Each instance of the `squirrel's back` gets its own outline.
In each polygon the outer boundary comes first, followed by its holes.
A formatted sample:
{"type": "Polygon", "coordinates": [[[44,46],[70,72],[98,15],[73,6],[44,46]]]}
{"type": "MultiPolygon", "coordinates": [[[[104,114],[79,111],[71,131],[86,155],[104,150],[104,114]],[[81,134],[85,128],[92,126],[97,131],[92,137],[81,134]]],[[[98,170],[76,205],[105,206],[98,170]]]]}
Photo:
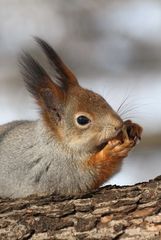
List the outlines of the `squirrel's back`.
{"type": "MultiPolygon", "coordinates": [[[[8,196],[8,192],[10,197],[12,194],[17,191],[15,190],[19,188],[20,188],[20,183],[25,177],[25,161],[28,161],[30,157],[34,157],[27,154],[27,149],[33,149],[36,140],[35,137],[35,128],[36,122],[24,121],[16,121],[14,122],[8,123],[4,125],[0,126],[0,167],[1,165],[0,174],[0,196],[8,196]],[[16,185],[16,189],[15,188],[16,185]]],[[[33,154],[31,155],[34,155],[34,151],[33,154]]]]}

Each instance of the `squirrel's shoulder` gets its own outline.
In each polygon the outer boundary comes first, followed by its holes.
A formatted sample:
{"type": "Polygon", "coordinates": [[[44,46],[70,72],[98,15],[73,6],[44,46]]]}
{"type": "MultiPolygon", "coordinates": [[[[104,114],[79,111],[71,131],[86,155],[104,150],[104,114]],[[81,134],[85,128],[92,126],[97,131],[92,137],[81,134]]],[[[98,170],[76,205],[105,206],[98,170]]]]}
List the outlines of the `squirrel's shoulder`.
{"type": "Polygon", "coordinates": [[[15,121],[11,122],[1,125],[0,126],[0,138],[4,137],[6,135],[10,132],[18,127],[22,127],[20,126],[24,127],[25,125],[29,125],[34,123],[34,121],[31,121],[24,120],[20,121],[15,121]]]}

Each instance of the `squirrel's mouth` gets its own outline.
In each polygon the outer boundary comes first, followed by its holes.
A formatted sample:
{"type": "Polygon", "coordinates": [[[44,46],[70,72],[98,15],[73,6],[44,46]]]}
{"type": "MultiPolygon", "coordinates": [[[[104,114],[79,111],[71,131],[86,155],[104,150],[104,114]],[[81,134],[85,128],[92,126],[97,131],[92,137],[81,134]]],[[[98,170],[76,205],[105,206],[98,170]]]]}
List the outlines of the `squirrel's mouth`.
{"type": "Polygon", "coordinates": [[[110,141],[118,137],[119,137],[120,133],[121,135],[123,130],[122,128],[118,130],[116,131],[118,132],[115,132],[114,136],[109,138],[103,139],[99,145],[97,147],[97,151],[101,151],[108,143],[110,141]]]}
{"type": "Polygon", "coordinates": [[[109,139],[107,140],[103,140],[97,147],[97,151],[101,151],[108,143],[109,139]]]}

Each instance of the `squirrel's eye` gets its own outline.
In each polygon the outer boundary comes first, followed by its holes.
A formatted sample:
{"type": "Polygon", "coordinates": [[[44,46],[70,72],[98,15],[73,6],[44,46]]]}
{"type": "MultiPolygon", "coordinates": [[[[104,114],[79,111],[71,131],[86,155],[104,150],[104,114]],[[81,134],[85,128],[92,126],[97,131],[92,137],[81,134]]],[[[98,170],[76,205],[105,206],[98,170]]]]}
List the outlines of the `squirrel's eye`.
{"type": "Polygon", "coordinates": [[[87,117],[82,115],[83,116],[80,116],[77,118],[77,122],[78,124],[83,126],[84,125],[88,124],[90,121],[91,120],[87,117]]]}
{"type": "Polygon", "coordinates": [[[75,122],[78,128],[79,127],[81,129],[86,129],[90,127],[92,122],[92,116],[90,114],[81,112],[78,112],[75,116],[75,122]]]}

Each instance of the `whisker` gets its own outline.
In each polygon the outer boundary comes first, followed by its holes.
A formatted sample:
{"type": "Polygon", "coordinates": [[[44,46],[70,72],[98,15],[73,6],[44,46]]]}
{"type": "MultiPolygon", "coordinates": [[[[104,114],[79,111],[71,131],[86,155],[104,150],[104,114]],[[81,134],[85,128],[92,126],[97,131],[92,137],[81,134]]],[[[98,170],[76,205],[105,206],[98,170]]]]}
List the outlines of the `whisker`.
{"type": "Polygon", "coordinates": [[[117,110],[117,113],[119,113],[119,112],[122,108],[123,106],[126,102],[129,97],[129,93],[125,98],[120,105],[117,110]]]}
{"type": "Polygon", "coordinates": [[[123,106],[128,108],[122,109],[121,113],[120,111],[120,116],[122,116],[128,113],[134,111],[132,110],[137,110],[138,113],[138,109],[139,110],[143,111],[143,108],[141,107],[145,106],[149,106],[149,104],[145,104],[147,103],[143,104],[137,103],[139,104],[136,104],[132,106],[127,105],[127,104],[123,106]]]}
{"type": "Polygon", "coordinates": [[[137,110],[141,107],[139,106],[134,106],[128,109],[123,109],[125,110],[121,112],[120,115],[121,116],[122,116],[133,111],[133,110],[137,110]]]}
{"type": "Polygon", "coordinates": [[[134,119],[137,119],[141,117],[137,114],[133,114],[133,115],[130,114],[126,116],[121,117],[124,119],[122,120],[128,119],[126,120],[132,119],[136,118],[134,119]]]}
{"type": "Polygon", "coordinates": [[[127,117],[123,118],[123,121],[130,120],[128,119],[132,120],[136,120],[134,121],[138,120],[138,117],[134,116],[129,116],[131,117],[127,117]]]}

